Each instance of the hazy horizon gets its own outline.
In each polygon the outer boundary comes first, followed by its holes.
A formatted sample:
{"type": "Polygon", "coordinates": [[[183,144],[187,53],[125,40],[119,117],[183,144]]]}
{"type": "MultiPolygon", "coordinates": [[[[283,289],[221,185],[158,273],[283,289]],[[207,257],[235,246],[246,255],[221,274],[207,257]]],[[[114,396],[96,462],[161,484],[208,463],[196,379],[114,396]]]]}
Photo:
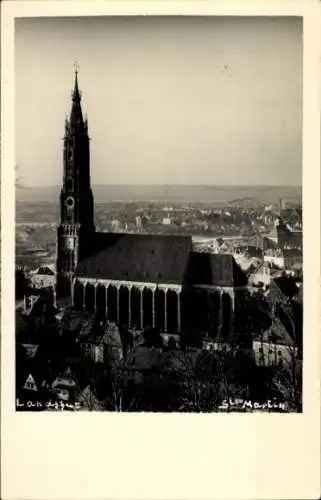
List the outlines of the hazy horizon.
{"type": "MultiPolygon", "coordinates": [[[[240,183],[236,184],[223,183],[219,184],[181,184],[159,183],[150,183],[146,184],[142,183],[117,183],[93,184],[92,182],[91,186],[92,188],[99,187],[111,187],[115,186],[124,187],[129,187],[133,186],[140,187],[155,187],[159,186],[182,187],[187,187],[191,188],[195,187],[218,188],[224,187],[233,188],[247,188],[251,189],[260,188],[294,188],[302,188],[302,183],[298,184],[244,184],[240,183]]],[[[61,184],[47,184],[38,186],[34,185],[30,185],[23,183],[16,188],[18,189],[28,189],[57,188],[61,189],[61,184]]]]}
{"type": "MultiPolygon", "coordinates": [[[[237,200],[242,200],[251,199],[260,202],[272,203],[277,202],[281,199],[302,202],[302,188],[299,186],[243,186],[227,185],[223,186],[199,185],[171,185],[167,184],[159,185],[131,185],[120,184],[116,185],[92,185],[95,204],[114,202],[122,202],[126,203],[135,202],[144,202],[149,201],[169,203],[203,203],[207,204],[216,203],[228,203],[237,200]]],[[[59,205],[60,186],[37,187],[28,187],[16,190],[16,201],[30,203],[53,203],[59,205]]]]}
{"type": "Polygon", "coordinates": [[[227,17],[178,17],[41,18],[17,19],[16,27],[16,162],[22,183],[30,187],[61,186],[62,180],[62,141],[65,115],[70,113],[74,61],[78,62],[83,111],[88,118],[91,141],[91,185],[122,186],[149,186],[166,185],[189,186],[205,185],[222,186],[300,186],[302,182],[302,24],[301,18],[227,17]]]}

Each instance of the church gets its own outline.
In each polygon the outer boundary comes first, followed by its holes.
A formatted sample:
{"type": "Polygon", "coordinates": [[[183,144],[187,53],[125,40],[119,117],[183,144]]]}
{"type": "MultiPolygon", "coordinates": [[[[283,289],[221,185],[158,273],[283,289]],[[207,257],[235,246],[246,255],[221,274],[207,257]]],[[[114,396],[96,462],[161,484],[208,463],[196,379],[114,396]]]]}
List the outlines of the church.
{"type": "Polygon", "coordinates": [[[60,197],[60,224],[57,231],[57,297],[69,299],[73,309],[101,313],[109,320],[128,328],[143,329],[153,328],[162,333],[179,334],[191,327],[214,338],[228,336],[233,328],[235,300],[238,291],[244,291],[247,286],[247,278],[232,256],[224,254],[196,253],[193,249],[191,236],[136,234],[96,232],[94,218],[94,203],[90,177],[90,143],[87,120],[83,117],[77,70],[76,70],[70,116],[65,122],[63,158],[63,179],[60,197]]]}

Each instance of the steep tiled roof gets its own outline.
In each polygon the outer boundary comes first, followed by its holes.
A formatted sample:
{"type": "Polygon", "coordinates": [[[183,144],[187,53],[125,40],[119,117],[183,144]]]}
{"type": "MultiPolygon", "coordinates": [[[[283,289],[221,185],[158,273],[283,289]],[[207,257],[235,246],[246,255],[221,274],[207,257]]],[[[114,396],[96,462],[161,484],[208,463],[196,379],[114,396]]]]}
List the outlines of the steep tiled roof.
{"type": "Polygon", "coordinates": [[[279,226],[277,226],[278,241],[279,245],[279,246],[284,247],[288,246],[293,247],[298,246],[302,246],[302,231],[296,231],[294,232],[292,231],[282,223],[280,222],[279,226]]]}
{"type": "Polygon", "coordinates": [[[293,340],[291,336],[285,327],[280,319],[276,317],[273,321],[272,325],[266,330],[264,331],[263,336],[259,334],[254,336],[254,340],[266,342],[270,342],[274,344],[288,345],[289,346],[293,345],[293,340]]]}
{"type": "Polygon", "coordinates": [[[263,237],[260,235],[256,235],[248,239],[248,245],[257,248],[255,249],[260,249],[262,252],[263,246],[263,237]]]}
{"type": "Polygon", "coordinates": [[[161,350],[152,349],[143,346],[139,346],[131,352],[129,356],[127,357],[125,365],[125,369],[130,370],[138,371],[155,369],[159,367],[161,360],[161,350]]]}
{"type": "Polygon", "coordinates": [[[192,252],[190,256],[188,279],[189,283],[196,284],[222,286],[245,286],[247,283],[247,279],[246,275],[238,265],[232,255],[228,254],[213,254],[192,252]]]}
{"type": "Polygon", "coordinates": [[[274,284],[276,285],[284,296],[290,299],[291,299],[296,295],[298,294],[299,290],[298,286],[296,284],[295,280],[289,277],[281,276],[280,277],[274,278],[271,282],[270,291],[274,284]]]}
{"type": "Polygon", "coordinates": [[[119,281],[128,281],[177,284],[182,284],[192,244],[191,238],[187,236],[149,235],[109,233],[98,233],[97,238],[97,253],[81,261],[76,270],[76,276],[111,279],[119,281]]]}
{"type": "Polygon", "coordinates": [[[271,236],[268,236],[263,238],[263,244],[264,250],[275,249],[278,247],[277,242],[273,240],[271,236]]]}
{"type": "Polygon", "coordinates": [[[53,270],[48,266],[40,266],[36,274],[43,275],[54,276],[55,274],[53,270]]]}

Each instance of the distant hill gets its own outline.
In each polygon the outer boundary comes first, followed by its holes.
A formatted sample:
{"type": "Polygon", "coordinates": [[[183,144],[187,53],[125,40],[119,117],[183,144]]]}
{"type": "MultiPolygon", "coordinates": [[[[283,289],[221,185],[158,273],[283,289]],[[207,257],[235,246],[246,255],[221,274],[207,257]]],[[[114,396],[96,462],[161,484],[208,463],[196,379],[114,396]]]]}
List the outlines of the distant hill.
{"type": "MultiPolygon", "coordinates": [[[[129,202],[134,201],[175,202],[185,202],[189,203],[198,202],[208,203],[225,202],[259,201],[269,203],[276,202],[281,198],[292,201],[301,200],[302,190],[300,186],[225,186],[183,185],[102,185],[98,186],[93,186],[93,190],[96,203],[101,203],[113,201],[129,202]]],[[[30,202],[39,203],[44,202],[55,203],[59,200],[60,186],[47,186],[45,187],[31,187],[17,188],[16,193],[16,200],[19,202],[30,202]]]]}

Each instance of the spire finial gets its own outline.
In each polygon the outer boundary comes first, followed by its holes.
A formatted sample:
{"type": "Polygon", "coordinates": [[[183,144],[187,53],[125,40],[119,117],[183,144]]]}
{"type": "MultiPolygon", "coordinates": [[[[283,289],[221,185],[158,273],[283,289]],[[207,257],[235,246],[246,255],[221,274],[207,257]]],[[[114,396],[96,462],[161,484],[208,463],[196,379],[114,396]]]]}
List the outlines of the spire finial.
{"type": "Polygon", "coordinates": [[[79,66],[77,62],[78,61],[75,61],[74,66],[75,78],[74,85],[74,89],[72,95],[73,100],[80,100],[81,98],[81,92],[79,91],[78,84],[78,74],[79,66]]]}

